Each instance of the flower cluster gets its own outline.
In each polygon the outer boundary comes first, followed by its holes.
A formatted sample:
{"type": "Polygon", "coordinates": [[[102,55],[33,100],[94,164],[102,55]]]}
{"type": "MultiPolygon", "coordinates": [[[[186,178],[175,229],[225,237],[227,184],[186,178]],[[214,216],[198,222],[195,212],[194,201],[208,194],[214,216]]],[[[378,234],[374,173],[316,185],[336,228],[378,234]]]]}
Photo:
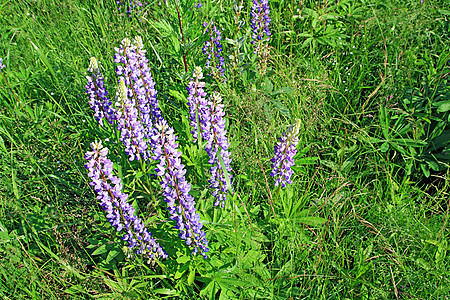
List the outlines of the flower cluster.
{"type": "Polygon", "coordinates": [[[281,137],[275,146],[275,156],[271,159],[272,165],[272,171],[270,175],[275,178],[275,186],[277,186],[281,183],[282,187],[286,187],[286,184],[291,184],[292,182],[291,178],[293,174],[293,170],[290,168],[295,165],[294,157],[297,152],[296,148],[299,141],[298,135],[300,128],[300,122],[298,119],[297,122],[289,127],[286,133],[281,137]]]}
{"type": "Polygon", "coordinates": [[[264,41],[264,35],[268,36],[267,37],[266,41],[269,41],[271,33],[269,29],[270,22],[271,20],[269,16],[270,12],[269,4],[268,0],[253,0],[253,3],[251,12],[252,20],[251,19],[252,37],[253,41],[252,42],[255,46],[255,54],[259,49],[259,41],[264,41]]]}
{"type": "Polygon", "coordinates": [[[138,117],[139,112],[137,110],[134,98],[128,97],[128,90],[122,77],[119,82],[119,86],[116,98],[115,106],[116,106],[117,129],[120,130],[120,136],[119,140],[122,141],[125,147],[125,152],[129,157],[129,161],[140,160],[143,155],[145,160],[147,157],[147,151],[148,147],[147,143],[144,139],[144,129],[138,117]]]}
{"type": "Polygon", "coordinates": [[[271,33],[269,29],[270,22],[271,20],[269,16],[270,12],[269,4],[268,0],[253,0],[253,3],[251,13],[252,18],[251,22],[252,32],[252,43],[254,46],[254,52],[258,57],[258,66],[260,74],[262,75],[265,73],[267,66],[267,62],[269,51],[268,45],[266,42],[270,41],[271,33]],[[264,38],[265,35],[268,38],[264,38]]]}
{"type": "Polygon", "coordinates": [[[225,199],[228,192],[232,193],[231,181],[232,177],[231,172],[232,170],[230,164],[231,163],[230,154],[228,150],[229,144],[227,140],[225,126],[225,119],[223,118],[225,114],[223,109],[224,105],[221,104],[222,98],[218,93],[213,93],[209,100],[211,129],[210,130],[209,139],[205,148],[210,158],[208,162],[212,165],[210,170],[211,176],[209,182],[211,187],[214,189],[213,194],[216,199],[215,206],[220,204],[223,208],[225,199]],[[227,185],[226,173],[228,173],[230,186],[227,185]],[[223,166],[220,160],[221,157],[223,164],[223,166]],[[223,169],[225,168],[227,172],[223,169]]]}
{"type": "Polygon", "coordinates": [[[191,132],[193,136],[195,142],[198,138],[198,133],[202,131],[202,137],[204,140],[208,140],[209,131],[210,127],[209,116],[208,117],[209,110],[207,101],[205,98],[207,95],[204,90],[205,82],[199,81],[204,78],[201,67],[197,66],[194,70],[193,74],[193,78],[188,84],[187,88],[188,92],[188,96],[187,98],[190,111],[190,124],[193,129],[191,132]]]}
{"type": "Polygon", "coordinates": [[[90,185],[94,187],[94,190],[97,194],[97,198],[100,202],[100,206],[106,211],[108,222],[119,231],[125,230],[125,234],[122,239],[128,243],[130,249],[137,248],[136,254],[148,254],[150,259],[164,258],[168,257],[162,247],[158,244],[145,227],[141,219],[134,215],[135,210],[131,204],[126,202],[128,195],[122,192],[122,186],[121,179],[115,176],[113,172],[113,163],[107,158],[108,152],[108,148],[104,147],[101,142],[95,142],[90,144],[92,151],[86,152],[85,159],[88,161],[85,166],[89,172],[88,175],[92,181],[90,185]]]}
{"type": "Polygon", "coordinates": [[[223,208],[227,193],[232,192],[231,187],[227,187],[226,173],[222,166],[219,156],[222,158],[224,166],[229,175],[229,181],[231,184],[231,165],[230,153],[228,150],[229,145],[226,135],[223,106],[221,97],[218,93],[214,93],[207,102],[205,98],[207,94],[203,89],[205,83],[199,80],[203,78],[202,69],[198,65],[194,70],[193,74],[193,78],[189,83],[187,88],[189,95],[187,99],[190,110],[190,124],[193,129],[192,133],[195,140],[200,132],[206,143],[205,149],[209,156],[208,162],[211,166],[210,170],[211,176],[209,180],[210,186],[213,190],[213,194],[216,199],[215,206],[220,204],[223,208]]]}
{"type": "MultiPolygon", "coordinates": [[[[128,38],[122,40],[120,47],[115,49],[115,61],[118,65],[116,70],[119,80],[124,80],[127,90],[127,94],[128,102],[126,103],[133,112],[129,117],[134,126],[128,128],[134,131],[136,139],[136,143],[141,144],[139,151],[128,151],[131,161],[135,155],[138,160],[142,154],[145,160],[151,156],[149,150],[152,147],[150,138],[153,134],[155,130],[153,124],[162,119],[161,114],[156,97],[157,93],[150,69],[141,37],[137,36],[132,43],[128,38]]],[[[122,138],[127,145],[131,144],[128,138],[122,138]]],[[[123,132],[122,135],[127,135],[123,132]]]]}
{"type": "Polygon", "coordinates": [[[1,68],[2,70],[5,66],[3,64],[3,58],[0,58],[0,74],[1,72],[1,68]]]}
{"type": "Polygon", "coordinates": [[[156,146],[154,150],[154,155],[152,158],[158,162],[155,170],[158,176],[161,176],[161,186],[163,191],[163,195],[167,204],[170,215],[170,219],[177,222],[176,229],[180,230],[179,237],[184,240],[187,245],[193,248],[192,254],[200,253],[203,257],[207,258],[206,252],[208,252],[208,242],[202,229],[203,225],[200,221],[200,217],[195,208],[195,202],[193,197],[189,193],[191,186],[186,180],[184,176],[186,172],[180,158],[182,153],[178,150],[178,146],[173,128],[169,127],[165,120],[156,123],[156,127],[158,131],[156,135],[152,137],[156,146]]]}
{"type": "Polygon", "coordinates": [[[138,12],[139,15],[141,12],[140,8],[144,5],[143,4],[141,1],[137,0],[116,0],[116,5],[117,3],[119,13],[121,13],[122,9],[125,9],[125,13],[131,18],[134,10],[139,9],[138,12]]]}
{"type": "Polygon", "coordinates": [[[206,22],[202,25],[206,28],[206,32],[209,32],[210,36],[210,39],[206,41],[203,48],[203,52],[207,57],[205,68],[211,70],[209,75],[211,75],[217,80],[221,81],[225,80],[224,75],[225,70],[224,63],[224,59],[221,55],[222,50],[222,46],[220,42],[221,38],[221,33],[214,24],[211,19],[210,25],[206,22]]]}
{"type": "Polygon", "coordinates": [[[112,107],[112,103],[107,96],[107,92],[104,86],[104,78],[101,73],[99,69],[97,59],[94,57],[92,57],[89,64],[88,71],[92,74],[90,76],[86,76],[87,80],[86,88],[86,92],[89,96],[90,100],[89,102],[90,106],[94,111],[94,117],[97,122],[103,127],[103,118],[105,118],[108,123],[113,124],[115,117],[115,113],[112,107]]]}

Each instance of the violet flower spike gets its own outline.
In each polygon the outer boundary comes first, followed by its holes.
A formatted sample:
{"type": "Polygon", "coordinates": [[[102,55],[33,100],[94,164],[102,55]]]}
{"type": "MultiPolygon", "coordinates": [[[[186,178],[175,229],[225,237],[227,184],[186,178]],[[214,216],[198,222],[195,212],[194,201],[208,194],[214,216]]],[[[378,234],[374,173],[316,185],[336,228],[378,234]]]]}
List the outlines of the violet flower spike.
{"type": "Polygon", "coordinates": [[[104,86],[104,78],[101,73],[98,66],[98,62],[95,57],[91,57],[89,66],[87,70],[92,74],[86,77],[87,81],[86,87],[86,92],[90,98],[89,105],[90,103],[90,108],[94,110],[94,117],[97,122],[103,127],[103,117],[108,123],[113,124],[115,119],[115,113],[113,108],[112,103],[107,96],[107,92],[104,86]]]}
{"type": "Polygon", "coordinates": [[[201,132],[203,140],[209,140],[209,134],[210,128],[209,113],[208,102],[205,98],[207,95],[203,88],[205,87],[205,82],[200,80],[204,78],[201,67],[197,66],[193,72],[193,77],[187,86],[188,94],[187,100],[188,102],[190,117],[190,124],[193,129],[191,132],[195,142],[198,138],[198,133],[201,132]],[[197,126],[200,125],[200,128],[197,126]]]}
{"type": "MultiPolygon", "coordinates": [[[[208,75],[212,76],[216,79],[220,81],[225,81],[225,72],[224,59],[221,55],[222,50],[221,37],[221,33],[214,24],[212,19],[210,23],[211,32],[208,28],[205,30],[210,33],[210,40],[206,41],[202,51],[207,57],[205,68],[210,69],[210,73],[208,75]]],[[[206,22],[202,25],[207,28],[208,24],[206,22]]]]}
{"type": "Polygon", "coordinates": [[[164,199],[167,204],[170,215],[170,219],[176,221],[176,229],[180,230],[179,236],[189,247],[193,248],[192,255],[199,253],[205,258],[207,258],[206,252],[208,252],[208,242],[202,229],[203,225],[200,221],[200,217],[195,208],[195,200],[189,193],[191,186],[186,180],[184,176],[186,172],[180,158],[182,154],[176,142],[177,137],[175,136],[173,128],[169,127],[166,121],[163,120],[155,125],[159,133],[152,137],[156,146],[153,152],[154,154],[153,159],[159,161],[155,169],[158,176],[160,176],[164,199]]]}
{"type": "Polygon", "coordinates": [[[275,178],[275,186],[278,186],[281,182],[282,188],[286,187],[286,184],[292,184],[291,178],[293,174],[291,167],[295,165],[294,156],[296,155],[298,142],[299,142],[298,135],[300,128],[300,120],[297,120],[297,122],[289,127],[286,133],[281,137],[275,146],[275,156],[271,159],[272,165],[272,171],[270,175],[275,178]]]}
{"type": "Polygon", "coordinates": [[[158,107],[158,102],[156,98],[157,92],[154,87],[155,86],[148,63],[148,60],[145,55],[146,53],[141,37],[137,36],[132,43],[129,39],[123,39],[120,47],[116,49],[115,61],[118,65],[116,71],[117,75],[124,79],[128,92],[128,97],[137,111],[137,115],[134,116],[136,125],[133,129],[139,137],[142,136],[142,140],[138,141],[143,144],[140,149],[138,159],[142,156],[144,160],[150,159],[152,146],[150,137],[152,136],[155,130],[153,124],[162,118],[160,109],[158,107]]]}
{"type": "Polygon", "coordinates": [[[271,20],[269,16],[270,12],[269,4],[268,0],[253,0],[253,3],[251,11],[252,21],[251,19],[252,37],[253,41],[252,42],[255,46],[255,53],[259,51],[260,41],[264,41],[264,34],[267,38],[265,40],[270,42],[271,33],[269,29],[270,22],[271,20]]]}
{"type": "MultiPolygon", "coordinates": [[[[129,18],[131,18],[134,10],[139,8],[143,6],[143,4],[141,1],[137,0],[116,0],[116,5],[118,6],[117,10],[118,8],[119,13],[121,13],[123,8],[125,11],[123,12],[127,14],[129,18]]],[[[140,15],[142,11],[143,10],[138,10],[138,15],[140,15]]]]}
{"type": "Polygon", "coordinates": [[[230,145],[227,140],[225,125],[224,112],[224,106],[221,102],[222,98],[218,93],[214,92],[210,98],[208,104],[210,110],[208,115],[210,124],[210,131],[205,149],[210,158],[208,161],[211,165],[210,171],[211,175],[209,180],[210,186],[213,190],[212,194],[216,199],[215,206],[220,204],[223,209],[228,193],[232,193],[232,173],[230,154],[228,149],[230,145]],[[219,154],[222,159],[226,172],[225,172],[219,158],[219,154]],[[226,176],[227,172],[229,177],[230,186],[228,186],[226,176]]]}
{"type": "Polygon", "coordinates": [[[143,154],[147,153],[148,146],[146,141],[144,141],[144,130],[140,121],[138,118],[138,111],[134,99],[130,99],[128,96],[128,90],[125,84],[123,77],[119,77],[119,87],[117,93],[115,106],[116,106],[117,129],[120,130],[120,136],[119,140],[122,141],[125,147],[125,152],[129,157],[130,161],[141,159],[143,154]]]}
{"type": "Polygon", "coordinates": [[[89,172],[88,175],[93,181],[89,184],[94,187],[100,205],[107,213],[106,217],[113,227],[118,231],[124,230],[125,233],[122,239],[127,242],[130,249],[136,248],[136,254],[144,254],[149,256],[149,260],[169,257],[164,250],[145,227],[141,219],[134,215],[135,211],[134,207],[127,202],[128,195],[122,192],[122,186],[121,179],[114,175],[112,161],[107,158],[108,152],[108,148],[102,146],[102,142],[94,142],[90,144],[92,150],[86,153],[85,158],[88,162],[84,165],[89,172]]]}
{"type": "Polygon", "coordinates": [[[269,4],[268,0],[253,0],[253,3],[251,13],[252,18],[251,22],[252,34],[252,43],[254,47],[254,53],[257,54],[258,60],[258,72],[262,75],[266,74],[267,68],[267,63],[269,55],[269,48],[268,41],[270,41],[271,33],[269,29],[270,22],[271,20],[269,16],[270,12],[269,4]]]}
{"type": "Polygon", "coordinates": [[[1,74],[1,69],[5,68],[5,65],[3,65],[3,58],[0,58],[0,72],[1,74]]]}

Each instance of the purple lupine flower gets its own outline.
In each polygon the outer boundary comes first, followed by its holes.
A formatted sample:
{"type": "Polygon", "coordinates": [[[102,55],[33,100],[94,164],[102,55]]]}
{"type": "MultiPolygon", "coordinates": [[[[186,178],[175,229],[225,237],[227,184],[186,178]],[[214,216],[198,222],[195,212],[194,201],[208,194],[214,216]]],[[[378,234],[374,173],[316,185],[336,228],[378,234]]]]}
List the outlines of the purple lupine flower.
{"type": "Polygon", "coordinates": [[[140,158],[147,153],[148,145],[144,138],[144,129],[138,117],[139,112],[137,111],[135,100],[128,97],[128,90],[122,77],[119,80],[119,86],[116,98],[116,102],[115,104],[116,108],[117,128],[121,133],[119,140],[122,141],[125,147],[125,152],[129,157],[130,161],[142,159],[140,158]]]}
{"type": "Polygon", "coordinates": [[[226,176],[219,159],[219,152],[229,176],[229,180],[231,184],[231,165],[230,153],[228,150],[229,145],[226,135],[223,105],[221,103],[222,97],[217,93],[213,93],[209,100],[204,100],[207,94],[203,89],[205,83],[199,80],[203,79],[202,68],[198,66],[194,69],[193,78],[189,83],[187,88],[189,95],[187,99],[190,110],[190,124],[193,129],[191,132],[196,140],[199,133],[206,142],[205,149],[209,156],[208,164],[211,164],[210,172],[211,176],[209,180],[210,186],[213,190],[212,194],[216,199],[215,206],[220,204],[223,208],[228,192],[232,192],[231,187],[227,187],[226,176]]]}
{"type": "Polygon", "coordinates": [[[264,40],[269,41],[270,39],[271,33],[269,29],[270,22],[271,20],[269,16],[270,12],[269,4],[268,0],[253,0],[253,3],[251,13],[252,18],[251,22],[252,32],[252,37],[253,41],[252,42],[255,46],[255,53],[259,53],[260,49],[261,43],[264,39],[264,34],[267,38],[264,40]]]}
{"type": "Polygon", "coordinates": [[[267,42],[270,40],[271,33],[269,29],[270,22],[271,20],[269,16],[270,11],[269,4],[268,0],[253,0],[253,3],[251,12],[252,18],[251,22],[252,32],[252,42],[251,42],[254,46],[254,53],[257,54],[258,60],[258,70],[260,75],[264,75],[266,71],[267,67],[267,63],[269,54],[269,46],[267,42]]]}
{"type": "MultiPolygon", "coordinates": [[[[138,70],[135,70],[136,74],[132,74],[137,78],[135,86],[135,90],[139,101],[139,107],[142,107],[141,111],[141,115],[144,114],[151,118],[152,122],[156,122],[161,120],[162,116],[161,111],[158,106],[158,101],[156,97],[157,93],[156,89],[154,88],[155,84],[153,80],[149,65],[148,64],[148,60],[145,55],[147,51],[144,47],[141,36],[136,36],[134,40],[134,44],[136,47],[136,55],[138,70]],[[144,91],[145,93],[141,92],[144,91]]],[[[150,124],[146,127],[151,126],[151,122],[145,121],[144,120],[144,124],[150,124]]]]}
{"type": "Polygon", "coordinates": [[[113,108],[112,103],[107,96],[107,92],[104,86],[104,78],[101,73],[99,69],[97,59],[94,57],[92,57],[87,71],[91,73],[91,76],[86,76],[87,81],[88,81],[85,87],[88,95],[90,99],[89,104],[90,104],[90,108],[94,110],[94,117],[97,122],[103,127],[103,118],[105,118],[108,123],[113,124],[115,117],[115,113],[113,108]]]}
{"type": "Polygon", "coordinates": [[[232,188],[231,181],[232,177],[231,172],[232,170],[230,164],[231,164],[230,153],[228,149],[230,145],[227,140],[225,126],[225,113],[223,109],[224,105],[221,103],[222,99],[218,93],[214,92],[211,96],[208,103],[209,109],[210,127],[210,131],[205,149],[210,158],[208,161],[211,165],[210,171],[211,175],[209,180],[210,186],[213,190],[212,194],[216,199],[215,206],[220,204],[223,209],[227,197],[227,193],[232,193],[232,188]],[[230,186],[227,185],[226,173],[228,172],[230,186]],[[220,161],[219,154],[222,160],[227,172],[224,169],[220,161]]]}
{"type": "Polygon", "coordinates": [[[198,9],[202,7],[202,3],[200,2],[198,3],[194,3],[194,7],[198,9]]]}
{"type": "MultiPolygon", "coordinates": [[[[210,33],[210,40],[206,41],[204,46],[202,50],[205,55],[207,56],[207,60],[205,66],[206,69],[210,69],[210,74],[207,75],[212,75],[215,79],[220,80],[225,80],[224,75],[225,70],[224,63],[224,59],[221,55],[222,50],[222,46],[220,42],[221,38],[221,33],[214,24],[212,19],[210,23],[210,27],[205,30],[210,33]]],[[[208,24],[206,22],[202,25],[205,27],[208,27],[208,24]]]]}
{"type": "Polygon", "coordinates": [[[297,152],[297,145],[299,141],[298,135],[300,128],[300,120],[297,120],[297,122],[289,127],[286,133],[281,137],[275,146],[275,156],[271,159],[272,165],[272,171],[270,175],[275,178],[275,186],[277,186],[281,183],[282,187],[286,187],[286,184],[292,184],[291,178],[293,174],[293,170],[290,168],[295,165],[294,157],[297,152]]]}
{"type": "Polygon", "coordinates": [[[88,175],[93,181],[89,184],[94,187],[100,205],[107,213],[106,217],[111,224],[118,231],[124,230],[125,233],[122,239],[127,242],[130,249],[136,248],[136,254],[147,254],[150,259],[167,258],[168,256],[160,245],[155,240],[144,226],[142,220],[135,215],[135,210],[133,206],[127,202],[128,195],[122,192],[123,185],[120,178],[114,175],[112,161],[107,158],[108,152],[108,148],[102,146],[102,142],[93,142],[91,145],[92,150],[86,153],[85,158],[88,162],[84,165],[89,172],[88,175]]]}
{"type": "Polygon", "coordinates": [[[122,11],[122,9],[124,9],[126,14],[131,18],[132,16],[133,10],[138,9],[138,14],[139,14],[143,11],[140,9],[143,5],[143,3],[141,1],[137,0],[116,0],[116,5],[117,3],[119,13],[123,12],[122,11]]]}
{"type": "Polygon", "coordinates": [[[200,217],[195,208],[195,200],[189,193],[191,186],[185,179],[185,170],[180,158],[182,154],[178,147],[173,128],[169,127],[166,121],[162,120],[155,125],[159,133],[152,137],[156,146],[153,152],[154,154],[153,159],[159,161],[155,169],[157,175],[161,177],[161,185],[163,192],[164,199],[167,204],[170,215],[170,219],[176,221],[176,229],[180,230],[179,236],[189,247],[193,248],[192,254],[200,253],[205,258],[207,258],[206,252],[208,252],[208,242],[202,229],[203,225],[200,221],[200,217]]]}
{"type": "Polygon", "coordinates": [[[193,79],[189,83],[187,87],[188,93],[187,99],[190,111],[190,115],[189,117],[191,121],[190,124],[193,129],[191,132],[193,136],[195,142],[198,138],[198,133],[201,132],[204,140],[209,140],[210,123],[208,103],[205,97],[207,95],[204,89],[205,83],[200,80],[204,78],[201,67],[197,66],[193,72],[193,79]],[[198,125],[201,125],[199,130],[198,125]]]}
{"type": "MultiPolygon", "coordinates": [[[[141,147],[139,152],[143,157],[145,161],[151,156],[150,149],[153,148],[150,137],[152,136],[155,130],[153,124],[157,121],[162,119],[161,114],[156,97],[157,92],[154,87],[155,83],[152,77],[146,56],[146,52],[142,40],[139,36],[134,39],[133,43],[127,38],[122,41],[120,48],[116,48],[115,62],[118,63],[116,71],[117,75],[124,79],[128,92],[128,97],[137,112],[135,119],[136,125],[133,129],[135,130],[137,136],[142,136],[142,144],[146,144],[141,147]]],[[[137,158],[139,159],[140,155],[137,158]]]]}
{"type": "Polygon", "coordinates": [[[3,58],[0,58],[0,74],[1,72],[1,68],[2,70],[5,66],[3,64],[3,58]]]}

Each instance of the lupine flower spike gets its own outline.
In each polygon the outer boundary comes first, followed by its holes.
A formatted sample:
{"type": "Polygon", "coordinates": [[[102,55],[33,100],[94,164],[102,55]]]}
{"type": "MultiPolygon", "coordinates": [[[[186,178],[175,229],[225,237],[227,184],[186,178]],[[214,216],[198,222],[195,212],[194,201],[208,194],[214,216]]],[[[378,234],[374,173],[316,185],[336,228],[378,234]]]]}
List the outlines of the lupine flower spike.
{"type": "Polygon", "coordinates": [[[122,13],[122,10],[126,10],[123,12],[125,13],[131,18],[133,13],[136,9],[140,9],[138,11],[138,15],[140,15],[142,11],[141,9],[143,5],[143,4],[141,1],[137,0],[116,0],[116,5],[117,3],[119,13],[122,13]]]}
{"type": "Polygon", "coordinates": [[[210,110],[209,115],[211,124],[210,129],[209,138],[205,148],[210,158],[208,162],[212,165],[210,170],[211,176],[209,181],[211,189],[213,187],[213,194],[216,199],[215,206],[220,204],[223,208],[227,197],[227,193],[232,193],[232,185],[231,181],[232,177],[231,172],[232,170],[230,164],[231,164],[230,153],[228,150],[230,144],[228,143],[226,135],[224,113],[224,105],[221,103],[222,99],[218,93],[214,92],[209,99],[208,103],[210,110]],[[226,173],[228,173],[229,179],[227,184],[226,173]],[[222,159],[222,162],[220,161],[219,154],[222,159]]]}
{"type": "Polygon", "coordinates": [[[269,4],[268,0],[253,0],[253,3],[251,13],[252,18],[251,22],[252,32],[252,43],[254,46],[254,53],[257,54],[258,58],[259,71],[261,75],[265,74],[267,66],[267,61],[269,52],[268,43],[270,40],[271,33],[269,29],[270,22],[271,20],[269,16],[270,12],[269,4]]]}
{"type": "Polygon", "coordinates": [[[128,90],[122,77],[120,79],[115,103],[117,114],[117,128],[121,133],[119,140],[122,141],[125,147],[125,152],[129,157],[130,161],[141,159],[143,154],[147,152],[148,145],[144,138],[143,128],[141,123],[138,118],[138,111],[136,107],[134,99],[128,97],[128,90]]]}
{"type": "Polygon", "coordinates": [[[231,186],[227,187],[226,173],[223,169],[219,157],[219,152],[229,176],[229,181],[231,185],[231,169],[230,165],[231,161],[228,149],[229,145],[226,135],[224,115],[222,100],[221,96],[217,93],[212,94],[208,101],[205,99],[206,93],[203,89],[205,83],[201,81],[203,75],[201,67],[197,66],[194,70],[193,74],[193,78],[189,83],[187,88],[189,96],[187,98],[190,110],[190,116],[193,138],[197,139],[200,132],[206,143],[205,149],[209,156],[210,170],[211,176],[209,180],[210,186],[213,190],[213,194],[216,199],[215,206],[220,204],[223,208],[227,193],[231,192],[231,186]]]}
{"type": "Polygon", "coordinates": [[[127,148],[127,154],[130,155],[130,160],[144,158],[145,161],[151,156],[150,151],[153,147],[151,144],[151,137],[155,131],[153,123],[162,119],[161,114],[156,97],[157,92],[154,87],[155,85],[148,65],[148,61],[145,56],[145,51],[141,37],[136,37],[132,43],[128,38],[122,40],[121,46],[116,49],[115,61],[118,65],[116,70],[119,80],[123,80],[126,86],[127,94],[126,105],[130,113],[129,118],[130,126],[123,127],[134,132],[135,139],[134,144],[139,145],[135,150],[129,149],[130,141],[125,144],[126,138],[124,138],[124,143],[127,148]]]}
{"type": "Polygon", "coordinates": [[[221,81],[225,81],[224,74],[225,70],[224,63],[224,59],[221,55],[222,50],[221,37],[221,33],[214,24],[212,20],[209,25],[206,22],[202,25],[206,28],[206,32],[210,33],[210,39],[204,43],[203,52],[207,57],[205,68],[210,70],[210,73],[207,75],[212,75],[216,80],[221,81]]]}
{"type": "Polygon", "coordinates": [[[144,226],[142,220],[135,215],[135,210],[132,205],[126,202],[128,195],[122,192],[122,186],[121,179],[115,176],[113,170],[113,163],[107,158],[108,152],[108,148],[102,146],[102,142],[95,142],[90,144],[92,150],[86,153],[85,158],[88,162],[84,165],[89,172],[88,175],[93,181],[89,184],[94,187],[100,206],[106,211],[108,220],[117,231],[126,231],[122,239],[127,242],[130,249],[136,249],[136,254],[141,254],[148,255],[150,261],[154,259],[163,258],[167,258],[168,256],[163,249],[155,240],[144,226]]]}
{"type": "Polygon", "coordinates": [[[206,252],[208,252],[208,242],[202,229],[203,225],[200,221],[200,217],[195,208],[195,202],[193,197],[189,193],[191,186],[186,180],[184,176],[186,172],[180,158],[182,153],[178,150],[178,146],[173,128],[169,127],[164,119],[155,125],[159,133],[152,137],[156,146],[154,150],[154,155],[152,158],[158,162],[155,170],[161,178],[161,186],[163,191],[163,195],[167,204],[170,215],[170,219],[176,221],[177,224],[175,228],[180,230],[179,236],[189,246],[193,249],[192,255],[199,253],[205,258],[207,258],[206,252]]]}
{"type": "Polygon", "coordinates": [[[198,138],[198,133],[201,132],[203,140],[209,140],[210,123],[208,102],[205,97],[208,96],[204,90],[205,82],[201,81],[204,78],[201,67],[197,66],[194,70],[193,75],[193,79],[189,83],[187,88],[188,92],[188,98],[187,98],[190,111],[190,115],[189,117],[191,121],[190,124],[193,129],[191,132],[193,136],[195,142],[198,138]],[[201,125],[199,130],[198,125],[201,125]]]}
{"type": "Polygon", "coordinates": [[[3,64],[3,58],[0,58],[0,74],[1,72],[1,68],[2,70],[5,66],[3,64]]]}
{"type": "Polygon", "coordinates": [[[94,110],[94,117],[97,122],[103,127],[103,119],[105,119],[108,123],[113,124],[115,117],[115,113],[113,108],[112,103],[107,96],[107,92],[104,86],[104,78],[101,73],[98,66],[98,62],[96,58],[92,56],[89,66],[87,70],[92,74],[86,77],[87,81],[88,81],[85,87],[88,95],[90,99],[89,103],[92,110],[94,110]]]}
{"type": "Polygon", "coordinates": [[[293,174],[293,170],[290,168],[295,165],[294,157],[297,152],[297,145],[299,141],[298,135],[300,128],[300,120],[297,120],[297,122],[288,128],[286,133],[281,137],[275,146],[275,156],[271,159],[272,165],[272,171],[270,175],[275,178],[275,186],[277,186],[281,183],[282,187],[286,187],[286,184],[292,184],[291,178],[293,174]]]}

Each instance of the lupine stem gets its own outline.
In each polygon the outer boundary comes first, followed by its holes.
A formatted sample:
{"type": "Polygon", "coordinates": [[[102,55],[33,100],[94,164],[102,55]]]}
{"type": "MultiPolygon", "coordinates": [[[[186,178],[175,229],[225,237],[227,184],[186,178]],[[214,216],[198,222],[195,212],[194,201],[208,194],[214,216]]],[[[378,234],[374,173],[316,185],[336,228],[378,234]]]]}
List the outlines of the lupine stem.
{"type": "Polygon", "coordinates": [[[183,55],[183,60],[185,71],[186,72],[188,71],[188,67],[186,58],[186,54],[184,48],[185,41],[184,36],[183,30],[181,17],[178,5],[176,2],[175,4],[178,16],[179,25],[181,34],[182,42],[182,47],[181,47],[183,55]]]}

